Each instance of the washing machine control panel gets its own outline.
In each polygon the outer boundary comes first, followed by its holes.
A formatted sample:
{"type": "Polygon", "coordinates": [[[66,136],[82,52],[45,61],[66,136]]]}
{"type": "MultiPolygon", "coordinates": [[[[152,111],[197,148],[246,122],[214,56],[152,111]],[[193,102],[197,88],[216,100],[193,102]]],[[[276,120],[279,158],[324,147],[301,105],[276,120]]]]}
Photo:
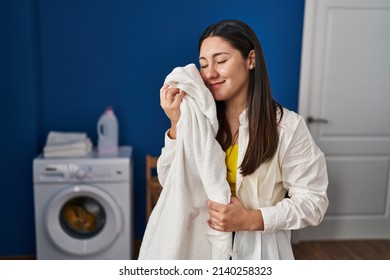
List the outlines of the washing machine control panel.
{"type": "Polygon", "coordinates": [[[37,170],[33,173],[39,174],[38,178],[35,178],[36,181],[45,182],[95,182],[116,181],[120,181],[124,180],[129,173],[129,166],[121,164],[100,164],[96,163],[91,164],[85,163],[64,163],[48,164],[41,166],[40,170],[37,170]]]}

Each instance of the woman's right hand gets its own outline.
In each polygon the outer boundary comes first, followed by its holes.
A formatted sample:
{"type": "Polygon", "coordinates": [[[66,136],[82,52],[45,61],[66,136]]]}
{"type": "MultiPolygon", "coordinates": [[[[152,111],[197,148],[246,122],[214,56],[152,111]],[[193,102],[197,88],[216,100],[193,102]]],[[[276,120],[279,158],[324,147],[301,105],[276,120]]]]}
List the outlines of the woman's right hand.
{"type": "Polygon", "coordinates": [[[181,114],[180,109],[180,105],[184,96],[185,96],[185,92],[177,88],[171,88],[168,84],[164,84],[160,91],[160,104],[165,113],[171,121],[171,128],[169,131],[168,136],[173,139],[177,138],[176,137],[176,126],[181,114]]]}

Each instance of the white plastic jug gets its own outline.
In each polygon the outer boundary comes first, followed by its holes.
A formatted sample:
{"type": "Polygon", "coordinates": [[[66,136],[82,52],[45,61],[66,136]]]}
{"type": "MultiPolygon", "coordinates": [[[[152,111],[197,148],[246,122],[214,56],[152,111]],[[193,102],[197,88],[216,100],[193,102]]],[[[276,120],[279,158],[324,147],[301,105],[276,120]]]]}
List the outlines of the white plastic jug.
{"type": "Polygon", "coordinates": [[[102,116],[99,118],[97,126],[98,138],[98,150],[99,154],[106,155],[113,155],[117,154],[118,150],[118,122],[116,117],[111,107],[108,107],[102,116]]]}

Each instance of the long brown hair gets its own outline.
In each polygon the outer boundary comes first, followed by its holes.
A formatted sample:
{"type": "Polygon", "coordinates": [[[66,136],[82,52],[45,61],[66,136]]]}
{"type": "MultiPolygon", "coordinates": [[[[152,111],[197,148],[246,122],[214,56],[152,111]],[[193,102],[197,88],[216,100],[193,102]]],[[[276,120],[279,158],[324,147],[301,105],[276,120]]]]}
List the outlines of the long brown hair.
{"type": "MultiPolygon", "coordinates": [[[[254,31],[246,24],[237,20],[223,20],[206,28],[199,40],[198,47],[199,52],[204,39],[213,36],[219,36],[231,44],[231,46],[240,51],[243,58],[246,60],[251,50],[255,51],[256,68],[250,71],[249,84],[247,100],[247,115],[249,123],[249,143],[241,167],[241,174],[245,176],[252,173],[263,163],[267,162],[275,155],[278,145],[278,124],[283,114],[283,109],[272,97],[271,90],[264,57],[260,43],[254,31]]],[[[219,130],[216,138],[225,151],[232,145],[234,136],[232,134],[226,119],[225,108],[225,103],[221,101],[216,101],[219,124],[219,130]]]]}

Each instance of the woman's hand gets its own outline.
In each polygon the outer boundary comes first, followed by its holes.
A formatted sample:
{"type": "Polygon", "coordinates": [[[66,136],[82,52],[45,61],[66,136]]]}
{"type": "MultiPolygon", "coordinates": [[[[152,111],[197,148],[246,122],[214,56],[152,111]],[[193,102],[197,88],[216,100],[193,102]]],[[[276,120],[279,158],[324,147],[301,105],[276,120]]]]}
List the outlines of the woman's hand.
{"type": "Polygon", "coordinates": [[[168,136],[173,139],[177,138],[176,137],[176,126],[181,114],[180,109],[180,105],[185,94],[181,89],[169,87],[168,83],[164,85],[160,90],[160,104],[162,108],[170,120],[171,122],[171,128],[169,131],[168,136]]]}
{"type": "Polygon", "coordinates": [[[231,203],[228,205],[221,204],[210,200],[207,201],[208,210],[210,215],[210,219],[208,221],[209,226],[214,229],[220,231],[228,232],[241,231],[247,231],[264,230],[263,218],[260,210],[249,210],[244,207],[241,202],[237,197],[231,197],[231,203]]]}

